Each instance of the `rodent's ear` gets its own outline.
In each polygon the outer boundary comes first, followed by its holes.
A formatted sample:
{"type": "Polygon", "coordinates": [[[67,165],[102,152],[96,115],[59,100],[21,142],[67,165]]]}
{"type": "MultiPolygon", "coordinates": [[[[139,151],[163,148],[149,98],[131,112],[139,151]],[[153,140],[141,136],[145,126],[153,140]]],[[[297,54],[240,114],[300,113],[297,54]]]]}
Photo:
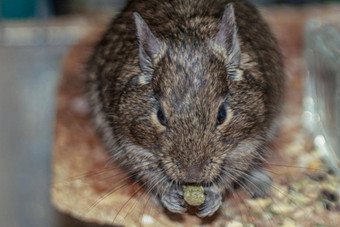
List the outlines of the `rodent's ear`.
{"type": "Polygon", "coordinates": [[[136,26],[138,42],[139,42],[139,52],[140,66],[143,72],[150,74],[153,72],[153,71],[152,67],[154,59],[159,55],[162,50],[163,46],[163,43],[158,40],[153,34],[148,26],[141,16],[137,12],[133,12],[136,26]]]}
{"type": "Polygon", "coordinates": [[[223,53],[228,59],[228,66],[234,68],[235,70],[238,66],[240,62],[240,46],[237,37],[237,28],[233,5],[230,2],[226,7],[223,15],[221,23],[220,28],[215,39],[213,43],[213,48],[223,52],[223,53]]]}

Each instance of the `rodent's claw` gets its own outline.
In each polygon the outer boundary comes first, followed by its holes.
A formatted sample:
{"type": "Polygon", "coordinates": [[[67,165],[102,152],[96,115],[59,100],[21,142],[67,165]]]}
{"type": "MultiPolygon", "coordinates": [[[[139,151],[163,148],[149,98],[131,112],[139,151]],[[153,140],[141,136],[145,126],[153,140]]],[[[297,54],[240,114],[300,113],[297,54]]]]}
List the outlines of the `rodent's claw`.
{"type": "Polygon", "coordinates": [[[183,191],[180,189],[175,188],[177,187],[169,187],[164,193],[161,198],[161,202],[165,208],[167,208],[170,212],[183,214],[181,213],[183,213],[187,210],[185,206],[185,202],[183,196],[183,191]]]}
{"type": "Polygon", "coordinates": [[[199,213],[197,215],[198,217],[203,218],[207,216],[212,216],[218,209],[221,206],[222,202],[222,196],[218,193],[208,188],[205,188],[205,201],[201,208],[199,213]]]}

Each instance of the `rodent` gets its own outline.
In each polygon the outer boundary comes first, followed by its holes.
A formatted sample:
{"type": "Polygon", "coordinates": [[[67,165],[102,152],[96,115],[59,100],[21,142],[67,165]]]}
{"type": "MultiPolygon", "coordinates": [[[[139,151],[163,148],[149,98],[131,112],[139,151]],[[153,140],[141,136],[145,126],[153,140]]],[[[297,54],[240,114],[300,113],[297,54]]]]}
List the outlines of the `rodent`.
{"type": "Polygon", "coordinates": [[[266,196],[270,191],[271,178],[261,165],[266,159],[268,146],[273,140],[278,129],[278,121],[282,107],[285,79],[281,54],[276,40],[255,7],[243,0],[194,0],[132,0],[110,26],[97,45],[87,64],[88,94],[94,121],[103,141],[116,163],[132,175],[133,180],[143,182],[145,186],[163,207],[174,213],[183,213],[189,208],[183,199],[182,185],[194,185],[203,186],[205,197],[204,204],[196,211],[199,217],[212,216],[222,203],[222,198],[236,185],[244,186],[254,196],[266,196]]]}

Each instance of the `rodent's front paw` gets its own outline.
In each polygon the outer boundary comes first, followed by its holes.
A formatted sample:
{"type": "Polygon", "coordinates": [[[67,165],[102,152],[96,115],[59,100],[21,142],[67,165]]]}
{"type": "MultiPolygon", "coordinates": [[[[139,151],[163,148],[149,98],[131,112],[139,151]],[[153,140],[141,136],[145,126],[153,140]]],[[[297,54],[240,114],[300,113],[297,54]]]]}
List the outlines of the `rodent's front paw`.
{"type": "Polygon", "coordinates": [[[205,198],[204,204],[202,206],[197,216],[202,218],[208,216],[212,216],[218,209],[221,206],[222,202],[222,196],[217,192],[211,188],[204,188],[205,198]]]}
{"type": "Polygon", "coordinates": [[[170,211],[174,213],[179,213],[181,214],[185,212],[186,211],[185,202],[183,197],[183,193],[182,189],[178,188],[174,186],[170,186],[163,194],[161,197],[161,202],[163,205],[165,207],[170,211]]]}

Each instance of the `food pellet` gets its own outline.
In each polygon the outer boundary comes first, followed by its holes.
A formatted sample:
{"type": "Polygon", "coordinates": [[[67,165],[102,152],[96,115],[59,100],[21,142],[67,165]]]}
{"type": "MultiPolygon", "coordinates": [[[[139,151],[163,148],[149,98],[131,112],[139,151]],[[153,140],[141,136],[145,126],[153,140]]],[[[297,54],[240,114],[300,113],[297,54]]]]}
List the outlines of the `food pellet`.
{"type": "Polygon", "coordinates": [[[199,206],[203,204],[205,199],[204,190],[202,186],[183,186],[184,195],[184,199],[189,205],[194,206],[199,206]]]}

